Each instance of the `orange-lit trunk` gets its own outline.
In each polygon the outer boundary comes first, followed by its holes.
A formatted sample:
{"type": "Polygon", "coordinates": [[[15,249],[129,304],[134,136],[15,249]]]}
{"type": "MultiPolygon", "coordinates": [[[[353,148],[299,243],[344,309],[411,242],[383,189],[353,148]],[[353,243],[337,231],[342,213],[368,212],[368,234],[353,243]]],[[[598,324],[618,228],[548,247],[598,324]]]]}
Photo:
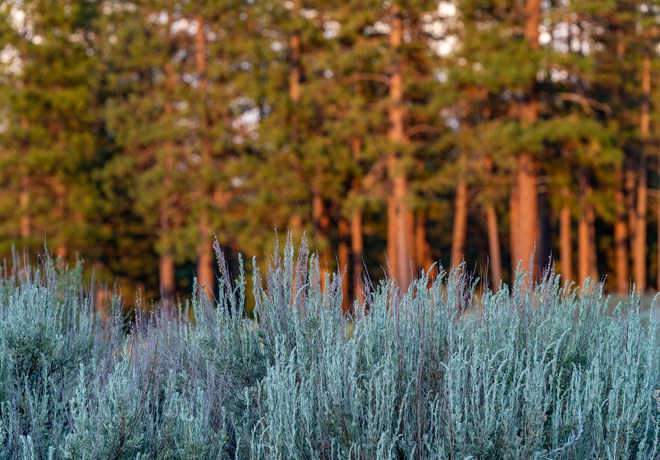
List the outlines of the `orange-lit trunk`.
{"type": "Polygon", "coordinates": [[[560,271],[564,281],[573,281],[572,249],[572,227],[570,206],[565,205],[561,208],[559,217],[560,231],[560,271]]]}
{"type": "Polygon", "coordinates": [[[499,289],[499,285],[502,278],[502,265],[500,251],[500,246],[497,214],[495,208],[492,204],[488,204],[485,209],[487,220],[487,226],[489,245],[489,263],[491,275],[491,289],[496,293],[499,289]]]}
{"type": "Polygon", "coordinates": [[[406,142],[404,127],[405,110],[404,105],[404,89],[402,64],[400,56],[400,48],[403,42],[403,19],[397,5],[391,5],[391,29],[389,37],[390,50],[392,57],[391,75],[389,81],[389,120],[388,139],[393,145],[393,151],[389,153],[388,164],[388,173],[392,187],[392,191],[388,200],[388,257],[391,262],[394,276],[401,289],[406,290],[412,279],[411,262],[413,251],[412,243],[413,225],[412,213],[406,200],[409,193],[409,187],[407,175],[402,169],[402,163],[398,151],[399,145],[406,142]]]}
{"type": "MultiPolygon", "coordinates": [[[[518,244],[517,253],[517,259],[526,264],[531,260],[534,265],[534,272],[532,276],[536,273],[539,264],[532,259],[538,239],[539,232],[537,174],[536,166],[531,155],[526,153],[519,156],[517,165],[518,207],[518,217],[519,229],[516,236],[518,244]]],[[[539,29],[541,10],[540,0],[526,0],[525,9],[525,24],[524,29],[525,37],[531,49],[537,50],[539,46],[539,29]]],[[[520,107],[520,121],[523,126],[528,127],[536,123],[538,116],[538,96],[535,89],[535,85],[533,81],[527,92],[527,101],[520,107]]]]}
{"type": "Polygon", "coordinates": [[[572,224],[570,204],[571,195],[569,189],[565,187],[561,189],[561,194],[563,201],[560,211],[559,220],[560,244],[560,273],[565,281],[573,281],[572,242],[572,224]]]}
{"type": "Polygon", "coordinates": [[[539,231],[538,214],[538,200],[536,172],[534,162],[530,155],[521,155],[518,160],[519,208],[519,229],[518,233],[519,243],[518,256],[526,266],[531,260],[534,265],[534,272],[536,273],[538,264],[536,260],[536,245],[539,231]]]}
{"type": "MultiPolygon", "coordinates": [[[[200,286],[208,298],[212,300],[215,287],[215,280],[212,241],[212,231],[209,221],[209,209],[206,205],[212,198],[213,194],[212,187],[206,183],[200,178],[201,184],[201,197],[203,204],[198,220],[197,271],[200,286]]],[[[201,159],[200,166],[203,173],[211,168],[212,146],[209,138],[210,132],[210,120],[206,109],[207,87],[207,72],[206,41],[203,16],[198,14],[197,19],[196,48],[195,53],[197,71],[199,76],[200,116],[200,123],[203,128],[200,133],[201,141],[201,159]]]]}
{"type": "Polygon", "coordinates": [[[415,252],[417,256],[418,264],[423,269],[428,272],[433,262],[431,254],[431,250],[427,236],[427,219],[426,212],[422,210],[416,212],[415,237],[415,252]]]}
{"type": "Polygon", "coordinates": [[[174,258],[169,252],[161,254],[160,260],[159,272],[161,287],[161,300],[163,304],[169,306],[174,299],[175,291],[175,275],[174,258]]]}
{"type": "Polygon", "coordinates": [[[324,284],[325,276],[330,273],[331,255],[331,251],[329,239],[330,224],[330,220],[324,200],[319,191],[315,191],[313,195],[312,212],[314,237],[319,248],[319,262],[321,274],[321,280],[324,284]]]}
{"type": "Polygon", "coordinates": [[[616,205],[616,218],[614,226],[615,267],[615,288],[617,293],[622,295],[627,293],[628,288],[629,277],[628,270],[628,253],[627,240],[628,236],[627,219],[625,207],[625,197],[622,189],[623,185],[623,171],[619,166],[615,172],[616,176],[615,205],[616,205]]]}
{"type": "Polygon", "coordinates": [[[647,176],[646,149],[650,132],[650,105],[651,79],[650,58],[646,54],[643,59],[642,78],[642,103],[640,121],[640,135],[642,143],[642,150],[638,170],[637,191],[636,195],[637,201],[635,229],[635,235],[633,255],[634,271],[634,277],[636,289],[646,290],[646,247],[647,243],[646,239],[647,209],[647,176]]]}
{"type": "Polygon", "coordinates": [[[467,205],[468,201],[467,194],[467,181],[462,177],[457,184],[455,200],[454,215],[454,219],[452,235],[451,268],[457,268],[463,262],[465,249],[467,224],[467,205]]]}
{"type": "MultiPolygon", "coordinates": [[[[63,224],[67,222],[69,217],[67,202],[67,186],[57,182],[54,184],[55,202],[55,212],[56,222],[63,224]]],[[[60,257],[66,261],[68,254],[68,246],[67,235],[63,235],[61,231],[57,233],[56,256],[60,257]]]]}
{"type": "MultiPolygon", "coordinates": [[[[30,237],[32,224],[31,217],[30,203],[31,187],[31,178],[28,171],[25,171],[21,174],[19,188],[19,204],[20,220],[19,224],[20,228],[20,237],[24,242],[30,237]]],[[[28,155],[28,144],[25,139],[21,148],[21,152],[23,159],[27,159],[28,155]]],[[[29,128],[29,122],[26,118],[21,121],[21,128],[25,133],[29,128]]]]}
{"type": "MultiPolygon", "coordinates": [[[[296,156],[299,156],[298,109],[298,105],[301,94],[302,66],[302,50],[300,33],[296,30],[289,38],[289,72],[288,87],[289,97],[292,107],[289,120],[293,147],[296,156]]],[[[289,229],[295,238],[301,238],[303,231],[303,219],[298,210],[294,208],[293,212],[289,217],[289,229]]],[[[290,13],[292,21],[297,19],[300,7],[299,0],[292,1],[292,8],[290,13]]]]}
{"type": "MultiPolygon", "coordinates": [[[[175,295],[175,271],[173,251],[171,243],[163,244],[160,253],[160,266],[159,270],[161,293],[161,300],[165,306],[171,306],[173,300],[175,295]]],[[[171,216],[172,209],[167,199],[162,199],[160,206],[160,225],[161,241],[168,238],[169,233],[172,231],[171,216]]],[[[164,190],[170,190],[172,185],[170,176],[174,165],[174,161],[170,154],[165,157],[164,163],[165,171],[163,181],[164,190]]]]}
{"type": "MultiPolygon", "coordinates": [[[[357,300],[360,304],[364,301],[363,290],[363,264],[364,250],[362,220],[362,213],[359,208],[355,208],[351,215],[350,222],[351,244],[351,268],[352,280],[351,291],[353,296],[353,300],[357,300]]],[[[361,156],[362,145],[360,137],[353,137],[351,146],[353,159],[357,162],[361,156]]],[[[352,183],[353,192],[357,195],[361,192],[361,183],[359,177],[354,177],[352,183]]]]}
{"type": "Polygon", "coordinates": [[[350,252],[349,248],[350,228],[349,223],[344,218],[340,218],[338,225],[339,238],[338,251],[338,270],[342,275],[342,292],[343,296],[342,301],[342,309],[345,314],[349,308],[350,262],[350,252]]]}
{"type": "Polygon", "coordinates": [[[198,260],[197,271],[200,288],[203,288],[207,298],[212,299],[215,288],[215,281],[214,264],[212,244],[212,232],[208,220],[208,212],[204,209],[201,213],[198,224],[199,228],[199,240],[197,250],[198,260]]]}
{"type": "MultiPolygon", "coordinates": [[[[175,293],[175,270],[173,246],[170,240],[170,234],[173,229],[173,220],[172,215],[174,209],[170,202],[169,194],[172,189],[172,175],[175,163],[171,144],[165,144],[166,153],[163,160],[163,188],[166,194],[160,201],[159,208],[160,239],[161,241],[159,270],[162,305],[169,308],[173,305],[175,293]]],[[[176,79],[172,62],[168,61],[165,66],[166,89],[170,96],[165,102],[165,112],[171,115],[173,111],[172,97],[174,94],[176,79]]],[[[173,40],[170,35],[172,19],[172,6],[168,5],[167,15],[168,19],[167,27],[168,41],[173,40]]]]}
{"type": "Polygon", "coordinates": [[[31,231],[30,198],[31,186],[30,177],[26,174],[22,174],[20,181],[19,200],[20,224],[20,237],[24,242],[30,237],[31,231]]]}
{"type": "Polygon", "coordinates": [[[351,238],[352,278],[353,282],[352,289],[353,297],[361,303],[364,299],[363,292],[363,258],[364,256],[362,222],[362,215],[359,210],[355,210],[351,216],[351,238]]]}
{"type": "Polygon", "coordinates": [[[580,174],[580,202],[581,210],[578,228],[578,262],[579,280],[582,285],[589,276],[592,282],[597,282],[596,252],[595,233],[595,217],[593,208],[588,201],[591,190],[585,172],[580,174]]]}
{"type": "Polygon", "coordinates": [[[521,259],[519,247],[519,229],[520,225],[519,206],[519,194],[517,185],[513,183],[509,200],[510,236],[511,271],[511,278],[513,279],[521,259]]]}

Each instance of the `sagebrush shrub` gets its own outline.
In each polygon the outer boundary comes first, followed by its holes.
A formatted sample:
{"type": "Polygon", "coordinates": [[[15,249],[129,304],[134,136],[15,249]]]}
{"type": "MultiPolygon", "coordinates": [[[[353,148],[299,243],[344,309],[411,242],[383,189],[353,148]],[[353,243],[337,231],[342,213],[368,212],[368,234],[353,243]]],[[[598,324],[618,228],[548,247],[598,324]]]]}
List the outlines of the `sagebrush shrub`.
{"type": "Polygon", "coordinates": [[[140,315],[127,329],[118,310],[103,322],[81,281],[81,267],[70,271],[46,257],[35,272],[28,268],[0,280],[0,458],[134,459],[139,458],[338,458],[373,459],[402,458],[626,458],[655,459],[660,454],[660,368],[654,321],[644,326],[639,298],[633,295],[610,311],[601,285],[566,286],[550,271],[534,285],[521,270],[514,285],[494,293],[469,281],[461,271],[443,272],[431,281],[424,273],[405,291],[387,281],[366,288],[364,304],[355,304],[350,318],[341,313],[341,279],[337,274],[327,279],[322,290],[318,260],[303,246],[296,257],[290,239],[281,254],[277,247],[264,277],[256,270],[253,277],[254,319],[246,315],[246,284],[241,264],[239,279],[231,280],[220,252],[220,294],[216,305],[195,294],[179,311],[140,315]]]}

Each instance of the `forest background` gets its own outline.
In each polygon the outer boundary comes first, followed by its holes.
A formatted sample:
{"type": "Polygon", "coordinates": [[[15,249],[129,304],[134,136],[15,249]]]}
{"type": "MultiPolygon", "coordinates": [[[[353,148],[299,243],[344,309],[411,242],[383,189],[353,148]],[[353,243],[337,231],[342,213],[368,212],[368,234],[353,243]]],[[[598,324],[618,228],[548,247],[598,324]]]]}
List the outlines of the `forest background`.
{"type": "Polygon", "coordinates": [[[465,269],[491,280],[491,286],[510,280],[519,261],[534,261],[537,271],[553,257],[565,280],[605,279],[608,290],[623,294],[633,285],[648,291],[659,288],[660,145],[657,130],[660,1],[626,0],[458,0],[454,1],[302,0],[78,0],[0,0],[0,255],[11,270],[13,248],[33,258],[47,247],[67,262],[82,258],[89,273],[111,286],[116,282],[129,305],[138,291],[146,299],[169,299],[190,291],[194,275],[214,291],[216,266],[212,246],[214,234],[227,253],[231,271],[237,271],[237,254],[262,256],[272,251],[276,228],[281,238],[289,229],[297,242],[305,233],[326,272],[344,269],[346,298],[359,298],[364,273],[376,278],[388,273],[402,285],[437,260],[447,269],[465,260],[465,269]]]}

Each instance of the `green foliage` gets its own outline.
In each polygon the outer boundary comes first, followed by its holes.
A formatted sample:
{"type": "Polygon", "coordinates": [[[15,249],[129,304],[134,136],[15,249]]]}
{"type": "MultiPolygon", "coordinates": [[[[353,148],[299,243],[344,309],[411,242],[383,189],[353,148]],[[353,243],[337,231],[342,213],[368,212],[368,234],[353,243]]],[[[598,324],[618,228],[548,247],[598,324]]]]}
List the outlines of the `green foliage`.
{"type": "Polygon", "coordinates": [[[639,298],[631,297],[610,311],[601,285],[563,286],[551,271],[531,287],[522,270],[513,286],[502,285],[498,294],[478,291],[461,272],[442,273],[432,281],[423,275],[404,291],[388,281],[367,289],[366,300],[350,318],[341,314],[341,278],[335,275],[320,288],[318,260],[303,247],[296,257],[290,240],[282,254],[277,247],[263,281],[258,271],[254,274],[255,320],[245,319],[246,278],[230,279],[225,269],[216,305],[196,296],[177,314],[139,315],[126,335],[117,314],[104,323],[80,285],[80,268],[70,272],[48,259],[32,274],[28,268],[4,279],[0,286],[0,451],[2,458],[446,458],[656,458],[660,449],[660,414],[654,395],[660,385],[659,353],[654,341],[656,325],[642,326],[639,298]]]}

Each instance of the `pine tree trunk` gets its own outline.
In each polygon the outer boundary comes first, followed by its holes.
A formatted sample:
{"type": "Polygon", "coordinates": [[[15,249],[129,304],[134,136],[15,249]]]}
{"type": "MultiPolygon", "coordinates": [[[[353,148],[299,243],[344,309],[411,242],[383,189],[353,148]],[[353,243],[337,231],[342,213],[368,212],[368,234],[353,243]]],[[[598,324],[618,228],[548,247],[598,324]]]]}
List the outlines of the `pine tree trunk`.
{"type": "Polygon", "coordinates": [[[23,174],[20,179],[19,203],[20,217],[20,237],[24,243],[30,238],[31,230],[30,200],[31,184],[31,180],[28,174],[23,174]]]}
{"type": "MultiPolygon", "coordinates": [[[[412,241],[413,230],[412,225],[411,211],[406,201],[409,190],[408,179],[405,172],[401,170],[401,162],[398,154],[395,150],[390,153],[388,160],[388,173],[393,188],[388,203],[388,248],[390,252],[388,256],[392,265],[394,276],[401,289],[406,290],[412,279],[411,264],[411,258],[413,254],[412,241]]],[[[405,111],[403,98],[404,94],[403,73],[402,64],[399,51],[403,41],[403,20],[397,5],[392,5],[391,11],[390,51],[393,58],[389,87],[389,124],[388,137],[389,141],[396,145],[405,143],[404,120],[405,111]]]]}
{"type": "Polygon", "coordinates": [[[215,284],[214,261],[213,255],[211,229],[208,220],[208,214],[207,210],[202,210],[198,223],[199,229],[199,241],[197,250],[198,258],[197,274],[200,287],[202,288],[208,299],[213,299],[213,295],[215,290],[215,284]]]}
{"type": "MultiPolygon", "coordinates": [[[[171,307],[175,293],[175,273],[173,252],[171,243],[167,239],[172,230],[171,219],[171,207],[167,198],[162,198],[160,205],[160,227],[161,239],[160,262],[160,269],[161,301],[164,307],[171,307]],[[163,245],[163,240],[168,241],[163,245]]],[[[171,172],[174,165],[174,161],[170,154],[164,158],[164,167],[163,186],[166,191],[171,190],[171,172]]]]}
{"type": "Polygon", "coordinates": [[[497,213],[495,207],[491,204],[487,204],[485,210],[487,221],[487,227],[489,246],[489,264],[491,276],[491,290],[496,293],[499,289],[499,285],[502,278],[502,264],[501,260],[497,213]]]}
{"type": "Polygon", "coordinates": [[[582,285],[589,276],[589,254],[588,254],[590,245],[589,242],[589,226],[586,215],[581,214],[579,219],[578,228],[578,261],[579,281],[582,285]]]}
{"type": "MultiPolygon", "coordinates": [[[[31,235],[31,228],[32,226],[30,204],[31,186],[31,178],[28,171],[24,171],[21,176],[20,180],[19,189],[20,237],[24,243],[28,240],[31,235]]],[[[24,159],[28,158],[28,148],[27,141],[24,142],[21,148],[21,153],[24,159]]],[[[21,121],[21,128],[25,133],[29,128],[29,122],[26,118],[21,121]]]]}
{"type": "Polygon", "coordinates": [[[616,205],[616,218],[614,226],[615,265],[615,274],[616,292],[621,295],[626,294],[628,287],[628,250],[627,245],[628,231],[626,219],[625,202],[624,193],[622,189],[623,185],[623,172],[620,166],[615,172],[616,176],[615,205],[616,205]]]}
{"type": "Polygon", "coordinates": [[[330,220],[324,200],[319,192],[315,191],[313,195],[312,211],[313,225],[313,230],[316,241],[320,246],[319,259],[321,278],[323,284],[326,276],[330,273],[331,253],[329,240],[330,220]]]}
{"type": "Polygon", "coordinates": [[[519,237],[520,218],[519,203],[520,205],[518,188],[515,182],[512,186],[511,193],[509,201],[510,235],[511,272],[511,279],[514,279],[518,265],[521,261],[521,257],[519,247],[520,238],[519,237]]]}
{"type": "Polygon", "coordinates": [[[296,239],[301,237],[303,232],[303,225],[302,218],[299,213],[294,213],[290,215],[289,220],[289,229],[293,235],[296,239]]]}
{"type": "MultiPolygon", "coordinates": [[[[161,290],[161,302],[164,307],[169,308],[173,305],[175,293],[175,270],[173,246],[170,240],[170,234],[173,229],[172,219],[173,207],[170,202],[170,194],[172,190],[172,175],[174,168],[173,145],[166,143],[164,147],[167,152],[164,156],[163,163],[163,190],[165,195],[160,198],[159,208],[160,240],[161,245],[160,252],[160,265],[159,270],[161,290]]],[[[172,97],[175,91],[176,79],[172,62],[168,60],[165,65],[166,90],[168,95],[165,105],[165,111],[170,117],[173,111],[172,97]]],[[[167,24],[168,44],[173,39],[170,35],[173,15],[172,5],[168,4],[167,16],[168,20],[167,24]]]]}
{"type": "MultiPolygon", "coordinates": [[[[56,222],[63,224],[68,221],[67,196],[67,187],[64,185],[56,181],[54,185],[55,199],[55,214],[56,222]]],[[[66,260],[68,253],[68,242],[66,236],[60,231],[58,237],[56,249],[56,256],[66,260]]]]}
{"type": "MultiPolygon", "coordinates": [[[[292,106],[289,123],[290,123],[291,135],[295,155],[299,156],[298,110],[298,103],[300,99],[301,91],[302,67],[302,54],[301,37],[299,32],[295,31],[289,38],[289,83],[288,88],[289,92],[289,96],[292,106]]],[[[301,238],[303,231],[303,219],[294,206],[294,211],[289,217],[289,229],[295,238],[301,238]]],[[[296,20],[299,13],[299,0],[292,1],[293,6],[290,13],[292,20],[296,20]]]]}
{"type": "Polygon", "coordinates": [[[173,303],[175,292],[175,279],[174,258],[168,251],[160,255],[160,263],[159,272],[161,288],[161,301],[164,306],[169,307],[173,303]]]}
{"type": "MultiPolygon", "coordinates": [[[[207,206],[214,194],[211,188],[200,176],[202,207],[198,221],[198,237],[197,254],[198,258],[197,273],[201,289],[202,287],[208,299],[212,299],[215,288],[215,280],[212,244],[212,232],[209,222],[209,210],[207,206]]],[[[206,41],[203,16],[198,14],[197,19],[196,48],[195,53],[197,71],[199,76],[199,90],[200,102],[199,106],[201,130],[201,157],[200,166],[203,178],[205,170],[211,170],[212,148],[209,137],[210,133],[210,121],[206,110],[207,86],[207,70],[206,41]]]]}
{"type": "Polygon", "coordinates": [[[339,239],[338,250],[338,271],[342,276],[342,311],[346,314],[348,311],[350,303],[349,295],[350,275],[350,253],[349,249],[350,227],[348,222],[344,218],[340,218],[338,224],[339,239]]]}
{"type": "MultiPolygon", "coordinates": [[[[566,281],[573,281],[572,246],[572,231],[571,212],[568,203],[565,203],[560,210],[559,222],[560,240],[560,254],[561,274],[565,282],[566,281]]],[[[564,189],[562,194],[568,200],[570,192],[566,189],[564,189]]]]}
{"type": "Polygon", "coordinates": [[[351,216],[351,249],[352,253],[351,257],[352,271],[352,288],[353,298],[358,300],[359,304],[364,300],[363,291],[363,282],[362,278],[363,274],[363,258],[364,256],[362,222],[362,213],[358,210],[354,210],[351,216]]]}
{"type": "Polygon", "coordinates": [[[535,167],[533,160],[530,155],[520,155],[518,162],[519,206],[519,257],[526,266],[531,261],[533,264],[534,273],[536,273],[538,268],[536,246],[539,228],[538,221],[538,204],[537,181],[535,167]]]}
{"type": "Polygon", "coordinates": [[[632,160],[628,157],[625,162],[625,194],[627,214],[629,235],[631,252],[634,251],[635,243],[635,237],[636,233],[635,229],[636,221],[636,172],[632,160]]]}
{"type": "Polygon", "coordinates": [[[387,205],[387,250],[386,254],[389,267],[395,280],[397,279],[396,272],[397,274],[397,243],[396,220],[397,214],[396,209],[396,203],[391,193],[388,198],[387,205]]]}
{"type": "MultiPolygon", "coordinates": [[[[364,301],[363,292],[363,283],[362,279],[363,273],[363,253],[364,249],[362,223],[362,213],[360,209],[356,208],[352,212],[350,221],[351,243],[351,272],[352,276],[351,291],[354,300],[358,300],[360,304],[364,301]]],[[[352,138],[351,146],[353,159],[357,163],[361,157],[362,143],[360,138],[356,136],[352,138]]],[[[361,185],[360,178],[354,177],[352,181],[352,189],[355,195],[359,195],[361,191],[361,185]]]]}
{"type": "MultiPolygon", "coordinates": [[[[519,228],[517,238],[518,243],[517,258],[525,264],[532,261],[534,272],[530,275],[534,276],[538,269],[538,262],[532,259],[533,255],[539,253],[535,249],[539,233],[539,220],[537,180],[537,173],[533,158],[530,154],[523,154],[518,157],[517,172],[518,198],[519,202],[518,212],[519,228]]],[[[526,39],[533,50],[537,50],[539,46],[539,30],[541,8],[539,0],[526,0],[525,9],[525,25],[524,30],[526,39]]],[[[523,126],[528,127],[536,123],[538,116],[538,96],[535,90],[535,86],[533,82],[527,92],[526,101],[521,105],[520,121],[523,126]]]]}
{"type": "Polygon", "coordinates": [[[420,210],[416,213],[415,236],[415,252],[417,256],[419,266],[428,272],[433,262],[431,255],[431,250],[427,236],[427,220],[426,211],[420,210]]]}
{"type": "Polygon", "coordinates": [[[642,143],[642,148],[639,162],[637,188],[637,200],[634,249],[633,255],[634,265],[634,276],[636,288],[644,291],[646,287],[646,246],[647,192],[647,176],[646,149],[650,131],[650,102],[651,80],[650,58],[646,54],[643,59],[642,80],[642,92],[643,96],[642,103],[640,121],[640,135],[642,143]]]}
{"type": "Polygon", "coordinates": [[[597,266],[597,246],[596,239],[595,216],[595,212],[593,206],[588,206],[587,221],[589,225],[589,275],[591,279],[595,282],[599,281],[597,266]]]}
{"type": "Polygon", "coordinates": [[[579,280],[582,285],[588,277],[594,282],[598,281],[596,258],[595,225],[595,217],[593,208],[587,201],[590,195],[591,189],[588,183],[588,179],[585,172],[581,172],[579,180],[580,190],[580,204],[581,210],[578,228],[578,260],[579,280]]]}
{"type": "Polygon", "coordinates": [[[454,215],[454,221],[452,235],[451,268],[457,268],[463,262],[465,255],[465,249],[467,222],[467,181],[462,177],[457,184],[455,200],[454,215]]]}

